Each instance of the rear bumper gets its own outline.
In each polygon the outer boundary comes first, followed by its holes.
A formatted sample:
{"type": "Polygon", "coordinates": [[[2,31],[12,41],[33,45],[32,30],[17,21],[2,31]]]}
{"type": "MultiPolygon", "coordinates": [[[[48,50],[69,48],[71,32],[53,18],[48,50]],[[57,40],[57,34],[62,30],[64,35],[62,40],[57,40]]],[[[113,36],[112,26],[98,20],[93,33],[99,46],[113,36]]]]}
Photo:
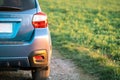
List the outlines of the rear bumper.
{"type": "Polygon", "coordinates": [[[51,46],[51,41],[50,34],[48,28],[43,28],[45,29],[35,29],[35,31],[33,36],[35,36],[30,40],[32,41],[25,42],[22,44],[7,44],[1,45],[0,43],[0,67],[5,67],[3,66],[7,67],[8,64],[12,66],[10,67],[35,67],[33,66],[32,66],[30,62],[29,57],[31,54],[35,54],[32,52],[39,50],[46,50],[47,52],[48,60],[47,64],[51,63],[50,62],[51,54],[52,50],[51,49],[52,44],[51,46]]]}
{"type": "Polygon", "coordinates": [[[6,57],[4,58],[0,58],[0,68],[18,68],[22,67],[20,68],[25,67],[29,67],[30,66],[28,58],[24,57],[19,58],[21,57],[17,58],[19,57],[6,57]]]}

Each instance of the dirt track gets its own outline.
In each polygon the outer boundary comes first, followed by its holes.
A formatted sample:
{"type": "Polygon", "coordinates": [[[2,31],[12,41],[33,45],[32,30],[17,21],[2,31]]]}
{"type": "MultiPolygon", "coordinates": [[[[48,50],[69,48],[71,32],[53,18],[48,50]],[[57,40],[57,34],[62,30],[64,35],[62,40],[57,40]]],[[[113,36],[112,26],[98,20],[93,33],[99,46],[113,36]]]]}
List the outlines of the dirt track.
{"type": "MultiPolygon", "coordinates": [[[[54,50],[53,53],[53,55],[51,63],[51,71],[50,80],[97,80],[93,77],[91,77],[91,76],[84,73],[83,72],[81,68],[81,70],[76,68],[76,66],[74,65],[72,61],[67,59],[67,60],[62,57],[58,52],[59,51],[54,50]]],[[[30,71],[20,71],[16,72],[0,72],[0,80],[32,80],[31,73],[30,71]]]]}

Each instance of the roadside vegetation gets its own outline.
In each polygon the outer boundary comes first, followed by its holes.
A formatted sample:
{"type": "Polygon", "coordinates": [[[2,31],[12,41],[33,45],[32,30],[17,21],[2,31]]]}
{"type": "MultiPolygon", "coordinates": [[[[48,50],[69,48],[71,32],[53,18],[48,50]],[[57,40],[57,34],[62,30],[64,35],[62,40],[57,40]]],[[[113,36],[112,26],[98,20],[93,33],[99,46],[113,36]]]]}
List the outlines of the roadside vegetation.
{"type": "Polygon", "coordinates": [[[39,1],[44,12],[48,13],[49,23],[49,27],[51,31],[52,36],[52,40],[54,48],[59,50],[61,54],[67,58],[71,59],[75,62],[78,67],[82,67],[84,70],[92,75],[98,76],[100,80],[120,80],[120,1],[118,0],[39,0],[39,1]]]}

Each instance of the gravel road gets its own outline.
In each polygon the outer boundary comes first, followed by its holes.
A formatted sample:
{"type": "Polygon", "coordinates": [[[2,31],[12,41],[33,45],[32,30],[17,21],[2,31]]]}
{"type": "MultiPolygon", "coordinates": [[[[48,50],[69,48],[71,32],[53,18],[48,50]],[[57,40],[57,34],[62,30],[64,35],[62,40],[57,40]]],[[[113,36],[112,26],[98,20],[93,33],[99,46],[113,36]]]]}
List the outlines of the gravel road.
{"type": "MultiPolygon", "coordinates": [[[[61,56],[57,50],[54,50],[53,52],[51,64],[51,71],[50,80],[96,80],[95,77],[91,77],[90,75],[84,73],[82,69],[77,69],[76,67],[71,60],[65,59],[61,56]]],[[[0,72],[0,80],[32,80],[31,73],[31,71],[21,71],[21,70],[17,72],[0,72]]]]}

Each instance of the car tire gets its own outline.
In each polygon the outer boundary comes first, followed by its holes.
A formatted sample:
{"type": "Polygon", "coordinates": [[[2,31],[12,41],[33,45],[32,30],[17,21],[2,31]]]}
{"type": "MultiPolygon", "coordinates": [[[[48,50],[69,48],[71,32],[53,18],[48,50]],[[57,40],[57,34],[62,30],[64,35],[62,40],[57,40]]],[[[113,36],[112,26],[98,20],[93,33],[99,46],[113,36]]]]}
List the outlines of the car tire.
{"type": "Polygon", "coordinates": [[[47,70],[43,70],[39,69],[32,70],[32,76],[33,80],[49,80],[50,68],[49,66],[47,70]]]}

